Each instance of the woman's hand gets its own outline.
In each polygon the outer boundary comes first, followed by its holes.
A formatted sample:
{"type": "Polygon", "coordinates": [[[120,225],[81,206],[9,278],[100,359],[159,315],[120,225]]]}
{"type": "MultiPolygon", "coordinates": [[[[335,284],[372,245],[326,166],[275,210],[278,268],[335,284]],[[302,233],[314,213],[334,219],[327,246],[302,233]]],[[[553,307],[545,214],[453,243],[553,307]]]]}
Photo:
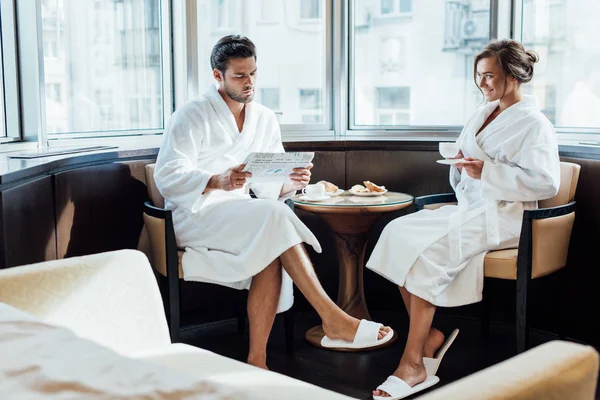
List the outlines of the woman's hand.
{"type": "MultiPolygon", "coordinates": [[[[460,148],[456,156],[448,158],[449,159],[463,159],[464,157],[464,156],[461,149],[460,148]]],[[[456,167],[459,173],[462,173],[462,167],[459,167],[456,163],[454,166],[456,167]]]]}
{"type": "Polygon", "coordinates": [[[461,172],[463,167],[469,176],[474,179],[481,179],[482,172],[484,164],[483,160],[467,157],[462,161],[455,164],[455,165],[461,172]]]}

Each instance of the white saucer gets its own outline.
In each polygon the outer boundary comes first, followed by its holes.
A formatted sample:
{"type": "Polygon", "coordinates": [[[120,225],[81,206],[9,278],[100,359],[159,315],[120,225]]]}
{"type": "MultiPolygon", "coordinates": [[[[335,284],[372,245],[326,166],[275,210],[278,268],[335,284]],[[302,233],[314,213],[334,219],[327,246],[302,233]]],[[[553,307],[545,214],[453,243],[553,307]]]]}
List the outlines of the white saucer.
{"type": "Polygon", "coordinates": [[[328,192],[325,194],[331,197],[335,197],[338,196],[344,192],[344,190],[342,189],[338,189],[337,191],[333,192],[328,192]]]}
{"type": "Polygon", "coordinates": [[[441,160],[436,160],[437,163],[447,165],[453,165],[459,162],[465,161],[462,159],[443,159],[441,160]]]}
{"type": "Polygon", "coordinates": [[[370,197],[379,196],[384,194],[388,192],[387,188],[385,191],[379,192],[357,192],[350,190],[348,190],[350,193],[356,196],[366,197],[370,197]]]}
{"type": "Polygon", "coordinates": [[[299,198],[299,200],[304,201],[320,201],[327,200],[331,198],[331,196],[326,195],[321,197],[315,198],[309,197],[305,195],[301,195],[299,198]]]}

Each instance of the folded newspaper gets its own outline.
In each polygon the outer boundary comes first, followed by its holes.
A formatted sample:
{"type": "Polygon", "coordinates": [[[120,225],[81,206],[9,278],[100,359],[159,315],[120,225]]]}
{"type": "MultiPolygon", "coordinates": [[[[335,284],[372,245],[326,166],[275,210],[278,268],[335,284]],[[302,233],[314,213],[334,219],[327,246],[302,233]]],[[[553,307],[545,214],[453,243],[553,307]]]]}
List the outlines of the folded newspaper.
{"type": "Polygon", "coordinates": [[[289,175],[293,173],[293,168],[306,168],[311,162],[314,157],[314,152],[299,152],[277,153],[258,153],[254,152],[247,157],[244,162],[246,166],[243,171],[252,173],[252,177],[247,182],[263,183],[270,182],[287,182],[289,179],[289,175]]]}

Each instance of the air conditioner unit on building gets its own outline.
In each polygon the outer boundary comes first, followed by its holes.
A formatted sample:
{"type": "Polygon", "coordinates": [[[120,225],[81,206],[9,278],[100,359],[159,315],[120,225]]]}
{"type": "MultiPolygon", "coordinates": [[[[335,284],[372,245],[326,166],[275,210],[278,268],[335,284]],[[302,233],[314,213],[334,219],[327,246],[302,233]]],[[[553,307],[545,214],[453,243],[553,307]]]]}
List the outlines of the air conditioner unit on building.
{"type": "Polygon", "coordinates": [[[469,18],[465,19],[461,22],[461,24],[460,33],[462,38],[467,39],[474,38],[478,36],[477,34],[478,28],[477,23],[472,19],[467,19],[469,18]]]}

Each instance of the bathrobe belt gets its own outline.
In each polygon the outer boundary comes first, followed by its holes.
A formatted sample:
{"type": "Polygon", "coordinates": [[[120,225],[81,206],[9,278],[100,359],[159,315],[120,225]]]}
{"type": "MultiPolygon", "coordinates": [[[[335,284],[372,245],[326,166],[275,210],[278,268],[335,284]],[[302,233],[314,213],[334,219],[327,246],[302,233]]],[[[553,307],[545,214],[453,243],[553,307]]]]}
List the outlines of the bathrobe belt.
{"type": "MultiPolygon", "coordinates": [[[[466,181],[462,180],[456,187],[456,195],[458,202],[458,210],[450,217],[448,233],[449,243],[449,257],[450,265],[454,265],[463,261],[462,250],[461,228],[463,223],[463,215],[469,211],[469,202],[463,192],[466,181]]],[[[496,200],[486,199],[484,205],[480,206],[485,214],[486,226],[487,244],[492,247],[498,246],[500,242],[498,209],[498,203],[496,200]]]]}

